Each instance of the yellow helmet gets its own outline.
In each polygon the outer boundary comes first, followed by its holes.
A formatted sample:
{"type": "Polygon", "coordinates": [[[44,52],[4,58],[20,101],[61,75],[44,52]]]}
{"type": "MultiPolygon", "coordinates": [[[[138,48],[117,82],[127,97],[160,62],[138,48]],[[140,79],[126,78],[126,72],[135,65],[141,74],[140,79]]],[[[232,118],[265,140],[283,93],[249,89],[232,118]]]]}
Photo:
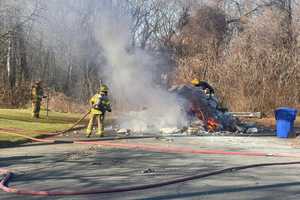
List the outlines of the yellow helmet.
{"type": "Polygon", "coordinates": [[[196,78],[192,80],[191,83],[193,85],[199,85],[200,84],[200,80],[196,78]]]}
{"type": "Polygon", "coordinates": [[[100,86],[100,91],[99,89],[100,94],[102,92],[108,92],[109,88],[108,90],[108,86],[103,84],[103,85],[100,86]]]}

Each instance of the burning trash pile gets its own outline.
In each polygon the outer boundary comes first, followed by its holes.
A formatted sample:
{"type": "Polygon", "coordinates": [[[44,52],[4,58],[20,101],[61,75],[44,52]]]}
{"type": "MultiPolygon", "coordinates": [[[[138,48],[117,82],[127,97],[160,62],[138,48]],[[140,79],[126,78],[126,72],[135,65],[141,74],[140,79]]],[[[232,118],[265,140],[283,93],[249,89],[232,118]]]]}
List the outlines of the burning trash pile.
{"type": "Polygon", "coordinates": [[[176,94],[181,97],[187,100],[186,103],[185,108],[189,122],[189,126],[186,131],[191,134],[194,134],[208,132],[217,132],[224,131],[233,132],[237,131],[237,127],[239,123],[239,120],[231,115],[230,113],[226,112],[226,109],[222,108],[216,96],[212,93],[207,93],[203,88],[187,85],[181,85],[177,86],[173,86],[169,91],[176,94]]]}
{"type": "Polygon", "coordinates": [[[218,98],[213,94],[207,94],[202,88],[189,85],[176,85],[169,89],[170,94],[180,100],[179,102],[180,107],[176,111],[177,115],[179,112],[182,117],[179,121],[177,116],[177,121],[168,117],[176,115],[175,113],[170,115],[169,113],[149,109],[145,109],[141,111],[132,111],[120,117],[120,128],[116,130],[118,133],[131,134],[136,134],[155,133],[159,132],[164,135],[171,134],[205,135],[237,135],[257,133],[259,130],[252,124],[243,124],[235,117],[225,109],[221,107],[218,98]],[[165,114],[168,116],[163,116],[165,114]]]}
{"type": "Polygon", "coordinates": [[[189,125],[186,132],[191,135],[236,135],[256,134],[261,132],[271,131],[268,129],[263,128],[259,128],[254,124],[246,123],[242,123],[238,118],[234,116],[224,108],[220,104],[219,100],[214,94],[213,88],[205,82],[204,87],[200,86],[200,87],[192,85],[180,85],[174,86],[169,89],[169,92],[174,93],[186,100],[185,109],[186,110],[189,122],[189,125]]]}

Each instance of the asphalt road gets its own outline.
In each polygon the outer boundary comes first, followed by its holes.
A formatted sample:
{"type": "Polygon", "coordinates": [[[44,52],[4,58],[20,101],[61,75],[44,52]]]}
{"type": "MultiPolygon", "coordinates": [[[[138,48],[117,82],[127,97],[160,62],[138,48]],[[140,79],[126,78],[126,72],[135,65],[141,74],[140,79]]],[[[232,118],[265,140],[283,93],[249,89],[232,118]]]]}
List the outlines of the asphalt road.
{"type": "MultiPolygon", "coordinates": [[[[25,145],[21,147],[0,149],[0,167],[12,170],[15,174],[9,186],[39,190],[62,190],[100,189],[159,182],[183,176],[209,172],[229,167],[260,163],[279,162],[300,161],[300,158],[261,157],[218,155],[205,155],[170,153],[148,152],[136,149],[118,149],[106,148],[96,145],[63,144],[45,145],[38,143],[25,145]]],[[[53,197],[29,196],[24,196],[0,192],[0,199],[10,200],[49,199],[66,199],[70,200],[89,199],[156,200],[161,199],[204,199],[237,200],[245,199],[274,200],[290,199],[296,200],[300,199],[300,165],[286,166],[262,167],[213,176],[206,178],[153,189],[112,194],[104,194],[73,196],[57,196],[53,197]]],[[[145,139],[121,141],[124,143],[143,144],[184,147],[206,150],[214,149],[241,152],[246,151],[272,153],[288,153],[300,156],[300,148],[291,140],[278,139],[273,137],[188,137],[186,138],[173,138],[169,140],[145,139]]]]}

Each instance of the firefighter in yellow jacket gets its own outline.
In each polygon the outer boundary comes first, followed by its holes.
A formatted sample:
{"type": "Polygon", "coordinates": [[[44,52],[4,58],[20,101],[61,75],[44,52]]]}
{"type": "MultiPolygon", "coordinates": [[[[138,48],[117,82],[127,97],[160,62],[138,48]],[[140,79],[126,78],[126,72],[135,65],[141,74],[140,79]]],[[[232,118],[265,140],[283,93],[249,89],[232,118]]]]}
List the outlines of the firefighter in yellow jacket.
{"type": "Polygon", "coordinates": [[[104,119],[106,111],[109,112],[111,112],[111,104],[109,99],[108,98],[108,88],[106,85],[102,85],[100,88],[99,92],[90,99],[91,111],[90,116],[90,120],[87,128],[87,132],[86,133],[87,137],[91,137],[90,136],[92,132],[93,126],[95,119],[97,120],[98,126],[98,130],[96,135],[100,136],[101,138],[104,134],[104,119]]]}
{"type": "Polygon", "coordinates": [[[37,118],[39,118],[40,109],[42,100],[42,98],[47,98],[44,95],[43,89],[41,85],[42,83],[42,81],[36,81],[34,85],[32,87],[31,91],[32,109],[32,117],[37,118]]]}

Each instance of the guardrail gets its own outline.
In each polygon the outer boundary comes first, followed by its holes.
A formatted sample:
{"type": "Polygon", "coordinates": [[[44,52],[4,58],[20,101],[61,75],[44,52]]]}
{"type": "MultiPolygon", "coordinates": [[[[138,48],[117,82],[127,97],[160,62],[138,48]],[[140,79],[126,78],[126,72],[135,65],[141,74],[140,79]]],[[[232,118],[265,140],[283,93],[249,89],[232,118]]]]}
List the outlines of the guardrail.
{"type": "Polygon", "coordinates": [[[228,112],[231,114],[236,117],[242,117],[253,118],[257,118],[261,119],[262,117],[262,113],[260,112],[228,112]]]}

